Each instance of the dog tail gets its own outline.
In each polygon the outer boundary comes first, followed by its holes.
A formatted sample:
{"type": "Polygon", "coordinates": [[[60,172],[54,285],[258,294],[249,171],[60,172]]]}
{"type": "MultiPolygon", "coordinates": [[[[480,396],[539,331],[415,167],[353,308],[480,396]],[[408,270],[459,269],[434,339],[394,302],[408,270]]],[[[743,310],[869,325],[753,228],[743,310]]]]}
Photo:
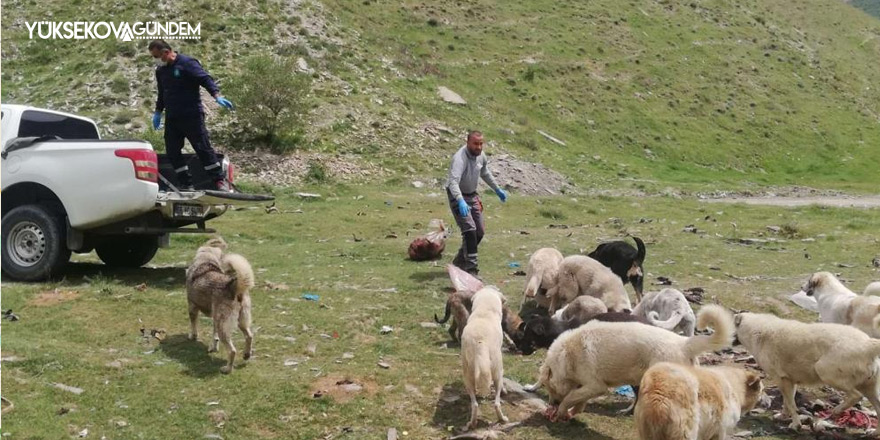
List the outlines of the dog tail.
{"type": "Polygon", "coordinates": [[[524,298],[535,298],[539,289],[540,289],[543,278],[543,271],[538,271],[535,273],[533,273],[531,277],[527,283],[524,290],[524,298]]]}
{"type": "Polygon", "coordinates": [[[677,310],[672,315],[668,320],[664,321],[659,321],[660,315],[656,311],[652,311],[648,313],[647,318],[651,325],[660,328],[671,331],[675,329],[683,318],[683,314],[677,310]]]}
{"type": "Polygon", "coordinates": [[[719,305],[705,305],[700,310],[697,317],[697,328],[703,330],[709,327],[713,327],[714,333],[708,336],[702,335],[696,335],[688,338],[684,348],[684,352],[687,358],[692,359],[705,352],[712,351],[716,351],[732,345],[735,330],[734,321],[731,313],[719,305]]]}
{"type": "Polygon", "coordinates": [[[450,317],[451,313],[451,300],[448,299],[445,306],[445,313],[442,319],[438,319],[438,318],[435,312],[434,317],[434,321],[439,324],[443,324],[447,322],[450,317]]]}
{"type": "Polygon", "coordinates": [[[474,366],[474,382],[475,390],[478,395],[488,395],[490,391],[490,386],[493,381],[492,376],[491,360],[488,355],[488,353],[483,353],[477,356],[476,362],[474,366]]]}
{"type": "Polygon", "coordinates": [[[245,293],[249,291],[254,285],[254,274],[251,266],[247,260],[241,255],[229,253],[223,256],[222,261],[222,268],[224,272],[230,276],[233,280],[235,296],[236,300],[241,301],[245,293]]]}
{"type": "Polygon", "coordinates": [[[644,242],[639,238],[634,236],[632,237],[636,244],[637,248],[637,254],[635,260],[640,263],[643,263],[646,256],[646,248],[644,242]]]}

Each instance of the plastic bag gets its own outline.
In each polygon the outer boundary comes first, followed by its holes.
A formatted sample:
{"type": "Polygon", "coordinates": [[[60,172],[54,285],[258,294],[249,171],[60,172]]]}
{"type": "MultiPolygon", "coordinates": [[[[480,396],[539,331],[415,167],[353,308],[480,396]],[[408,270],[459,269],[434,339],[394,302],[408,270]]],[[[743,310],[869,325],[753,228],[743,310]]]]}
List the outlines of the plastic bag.
{"type": "Polygon", "coordinates": [[[409,246],[408,253],[410,259],[414,261],[420,261],[431,260],[439,258],[445,248],[445,241],[448,236],[448,232],[442,220],[438,219],[432,219],[429,223],[429,227],[432,231],[413,240],[409,246]]]}
{"type": "Polygon", "coordinates": [[[458,292],[468,292],[473,293],[478,291],[484,287],[484,284],[480,280],[466,272],[449,263],[446,267],[454,288],[458,292]]]}

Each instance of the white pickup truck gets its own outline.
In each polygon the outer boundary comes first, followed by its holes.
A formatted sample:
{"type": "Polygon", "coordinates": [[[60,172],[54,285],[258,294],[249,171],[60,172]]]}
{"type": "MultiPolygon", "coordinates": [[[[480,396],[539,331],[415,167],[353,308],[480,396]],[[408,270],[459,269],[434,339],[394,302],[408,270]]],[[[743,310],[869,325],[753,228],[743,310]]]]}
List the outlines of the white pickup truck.
{"type": "MultiPolygon", "coordinates": [[[[1,105],[0,110],[0,175],[2,179],[2,235],[0,241],[3,274],[17,280],[32,281],[54,277],[61,273],[72,252],[87,253],[94,249],[101,260],[107,265],[123,267],[139,267],[150,261],[160,247],[168,246],[170,233],[209,233],[215,231],[205,228],[205,222],[223,214],[230,205],[271,201],[273,197],[198,189],[213,187],[193,154],[188,158],[197,190],[189,192],[178,192],[172,183],[175,178],[169,161],[162,155],[156,153],[148,142],[136,140],[101,140],[95,123],[90,119],[60,112],[19,105],[1,105]]],[[[224,171],[231,182],[234,178],[233,167],[226,158],[222,158],[224,171]]]]}

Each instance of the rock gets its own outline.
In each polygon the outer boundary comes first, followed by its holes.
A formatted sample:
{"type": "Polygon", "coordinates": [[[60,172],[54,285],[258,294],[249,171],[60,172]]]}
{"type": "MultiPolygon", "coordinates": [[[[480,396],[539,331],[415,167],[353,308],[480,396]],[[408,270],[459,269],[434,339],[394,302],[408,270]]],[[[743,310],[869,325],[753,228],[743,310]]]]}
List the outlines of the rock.
{"type": "Polygon", "coordinates": [[[566,146],[565,142],[562,141],[541,130],[537,130],[538,133],[550,141],[562,146],[566,146]]]}
{"type": "Polygon", "coordinates": [[[423,188],[425,184],[423,182],[419,181],[414,181],[413,180],[412,185],[414,188],[423,188]]]}
{"type": "Polygon", "coordinates": [[[454,104],[461,105],[466,105],[467,103],[462,97],[453,91],[443,86],[438,86],[438,92],[440,96],[443,101],[454,104]]]}
{"type": "Polygon", "coordinates": [[[781,231],[781,227],[777,226],[767,226],[766,229],[775,234],[777,234],[781,231]]]}
{"type": "Polygon", "coordinates": [[[301,198],[319,198],[322,196],[319,194],[298,192],[298,193],[295,195],[301,198]]]}
{"type": "Polygon", "coordinates": [[[312,343],[307,345],[305,353],[310,356],[315,356],[316,352],[316,345],[312,343]]]}
{"type": "Polygon", "coordinates": [[[393,327],[385,325],[380,330],[380,334],[388,334],[394,331],[393,327]]]}
{"type": "Polygon", "coordinates": [[[84,393],[84,389],[67,385],[59,383],[53,383],[52,385],[56,388],[67,391],[73,393],[77,395],[84,393]]]}
{"type": "Polygon", "coordinates": [[[880,257],[876,257],[872,259],[872,263],[873,267],[875,267],[880,268],[880,257]]]}
{"type": "Polygon", "coordinates": [[[377,365],[382,368],[385,369],[390,369],[390,364],[389,364],[385,362],[378,362],[377,365]]]}

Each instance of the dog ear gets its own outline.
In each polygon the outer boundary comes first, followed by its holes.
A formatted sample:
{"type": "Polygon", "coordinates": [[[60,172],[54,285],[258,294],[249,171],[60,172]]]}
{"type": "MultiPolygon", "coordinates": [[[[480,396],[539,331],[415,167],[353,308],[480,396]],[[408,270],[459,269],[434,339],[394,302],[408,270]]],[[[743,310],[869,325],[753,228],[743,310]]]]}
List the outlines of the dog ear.
{"type": "Polygon", "coordinates": [[[525,321],[521,321],[517,327],[517,331],[524,332],[526,328],[526,323],[525,321]]]}
{"type": "Polygon", "coordinates": [[[761,380],[762,380],[761,376],[753,372],[748,372],[746,380],[747,385],[750,390],[756,390],[760,389],[762,385],[761,380]]]}

